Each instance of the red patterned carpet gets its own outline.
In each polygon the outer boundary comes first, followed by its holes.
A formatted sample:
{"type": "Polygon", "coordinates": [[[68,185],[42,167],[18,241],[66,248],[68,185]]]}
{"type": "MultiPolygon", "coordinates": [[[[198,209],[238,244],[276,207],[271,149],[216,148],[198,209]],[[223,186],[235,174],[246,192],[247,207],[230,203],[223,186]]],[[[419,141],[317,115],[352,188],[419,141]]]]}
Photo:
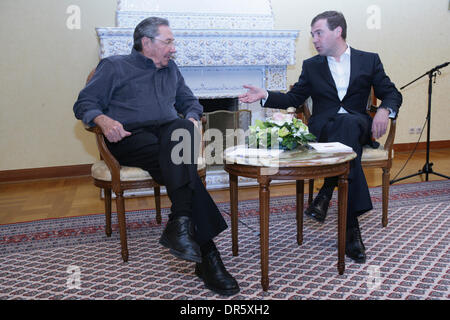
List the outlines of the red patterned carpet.
{"type": "MultiPolygon", "coordinates": [[[[339,276],[336,269],[337,257],[337,230],[336,202],[332,203],[326,223],[320,224],[305,218],[303,246],[296,245],[295,201],[293,197],[271,198],[270,234],[269,292],[263,292],[260,285],[260,269],[258,200],[242,201],[239,207],[240,217],[239,233],[240,255],[232,258],[230,229],[223,232],[216,240],[227,268],[237,279],[241,287],[240,294],[225,299],[402,299],[433,299],[446,300],[450,298],[450,184],[448,180],[392,186],[389,213],[389,224],[387,228],[381,228],[381,188],[370,189],[375,209],[359,219],[368,257],[366,264],[357,264],[346,258],[345,275],[339,276]]],[[[116,224],[111,239],[104,235],[104,215],[56,219],[0,226],[0,299],[189,299],[224,299],[206,289],[201,281],[194,274],[194,264],[175,259],[157,243],[163,227],[155,224],[153,210],[127,212],[130,258],[128,263],[123,263],[120,256],[120,247],[116,224]]],[[[229,203],[221,203],[220,207],[228,222],[229,203]]],[[[163,217],[167,217],[167,209],[163,209],[163,217]]]]}

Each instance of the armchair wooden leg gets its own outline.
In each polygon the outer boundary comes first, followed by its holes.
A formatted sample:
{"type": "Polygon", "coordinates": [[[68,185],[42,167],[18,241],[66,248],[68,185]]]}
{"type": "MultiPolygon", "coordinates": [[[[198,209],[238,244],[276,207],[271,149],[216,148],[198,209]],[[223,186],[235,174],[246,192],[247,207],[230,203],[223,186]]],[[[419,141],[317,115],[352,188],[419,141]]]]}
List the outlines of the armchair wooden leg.
{"type": "Polygon", "coordinates": [[[389,190],[390,182],[389,184],[390,174],[390,168],[383,168],[382,185],[382,227],[386,227],[388,223],[388,212],[389,194],[389,190]]]}
{"type": "Polygon", "coordinates": [[[203,175],[201,178],[201,180],[203,184],[205,187],[206,189],[206,175],[203,175]]]}
{"type": "Polygon", "coordinates": [[[161,212],[161,205],[160,192],[160,188],[159,186],[155,186],[154,189],[154,193],[156,212],[156,220],[157,224],[161,224],[162,223],[161,212]]]}
{"type": "Polygon", "coordinates": [[[104,189],[104,193],[105,211],[105,218],[106,222],[105,231],[107,237],[111,237],[112,232],[111,223],[111,189],[104,189]]]}
{"type": "Polygon", "coordinates": [[[230,174],[229,173],[230,193],[230,200],[231,218],[231,222],[232,248],[232,252],[233,256],[238,256],[238,181],[237,176],[230,174]]]}
{"type": "Polygon", "coordinates": [[[308,205],[312,205],[311,204],[313,200],[314,186],[314,179],[310,179],[309,182],[309,190],[308,201],[308,205]]]}
{"type": "Polygon", "coordinates": [[[125,210],[123,194],[123,192],[119,192],[121,193],[116,193],[116,199],[117,211],[119,227],[120,231],[121,251],[122,257],[124,262],[128,262],[128,257],[127,236],[126,223],[125,210]]]}
{"type": "Polygon", "coordinates": [[[343,175],[339,176],[338,181],[338,272],[341,276],[345,270],[345,257],[346,235],[347,214],[347,210],[348,190],[348,174],[343,175]]]}

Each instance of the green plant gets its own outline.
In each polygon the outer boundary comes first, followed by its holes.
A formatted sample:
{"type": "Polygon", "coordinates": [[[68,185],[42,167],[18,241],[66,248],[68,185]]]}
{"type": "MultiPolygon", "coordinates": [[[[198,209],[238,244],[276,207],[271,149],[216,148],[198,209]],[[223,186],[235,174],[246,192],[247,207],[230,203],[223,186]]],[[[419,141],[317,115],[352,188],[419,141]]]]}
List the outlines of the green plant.
{"type": "Polygon", "coordinates": [[[316,137],[313,134],[309,133],[308,127],[299,119],[290,114],[285,114],[278,112],[268,119],[266,121],[256,120],[254,125],[249,127],[250,131],[248,143],[250,148],[267,148],[292,150],[299,146],[305,145],[309,142],[316,141],[316,137]]]}

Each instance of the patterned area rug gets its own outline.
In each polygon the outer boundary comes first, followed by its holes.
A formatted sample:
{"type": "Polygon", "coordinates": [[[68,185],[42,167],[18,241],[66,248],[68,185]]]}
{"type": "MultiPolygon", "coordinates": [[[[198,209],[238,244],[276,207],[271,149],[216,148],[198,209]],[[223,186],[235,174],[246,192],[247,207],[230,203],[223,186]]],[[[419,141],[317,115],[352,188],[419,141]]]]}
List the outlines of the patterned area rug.
{"type": "MultiPolygon", "coordinates": [[[[269,291],[263,292],[260,285],[260,268],[258,200],[240,201],[239,256],[232,258],[230,228],[222,233],[216,240],[226,266],[239,282],[242,292],[232,297],[223,297],[215,294],[205,288],[203,282],[194,275],[194,265],[175,258],[157,243],[163,227],[155,223],[154,210],[127,212],[130,259],[128,263],[122,263],[117,225],[113,225],[113,237],[107,238],[104,233],[104,216],[99,214],[83,217],[56,219],[0,226],[0,299],[188,299],[233,299],[237,300],[256,299],[436,299],[445,300],[450,298],[450,234],[450,183],[446,181],[392,185],[389,209],[389,224],[387,228],[381,228],[381,188],[370,189],[375,209],[360,218],[361,229],[367,252],[367,263],[358,265],[347,257],[345,275],[339,276],[337,270],[337,210],[335,193],[326,222],[322,225],[306,218],[304,224],[304,242],[301,247],[296,244],[295,197],[271,198],[270,234],[269,291]]],[[[229,203],[221,203],[219,206],[228,222],[229,203]]],[[[168,209],[163,209],[163,217],[167,217],[168,209]]]]}

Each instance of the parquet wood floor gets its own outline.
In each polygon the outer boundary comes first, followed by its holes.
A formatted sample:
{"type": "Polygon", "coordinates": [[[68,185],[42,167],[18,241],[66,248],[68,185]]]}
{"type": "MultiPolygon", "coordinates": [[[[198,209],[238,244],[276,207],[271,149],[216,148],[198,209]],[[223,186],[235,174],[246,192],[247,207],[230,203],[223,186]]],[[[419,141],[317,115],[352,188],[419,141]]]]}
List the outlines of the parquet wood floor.
{"type": "MultiPolygon", "coordinates": [[[[7,183],[0,184],[0,224],[6,224],[52,218],[78,216],[100,213],[104,213],[104,205],[99,195],[99,189],[94,186],[90,177],[73,177],[65,178],[7,183]]],[[[430,160],[434,163],[433,170],[442,174],[450,176],[450,149],[439,149],[431,151],[430,160]]],[[[400,177],[415,173],[424,166],[426,155],[425,151],[417,151],[399,176],[400,177]]],[[[155,206],[153,197],[141,197],[126,200],[126,210],[149,209],[155,206]]],[[[295,195],[295,183],[280,185],[272,185],[271,190],[271,196],[290,195],[295,195]]],[[[381,169],[364,169],[369,187],[381,186],[381,169]]],[[[409,156],[409,152],[400,153],[396,152],[391,172],[392,180],[409,156]]],[[[254,187],[240,188],[239,199],[241,200],[258,198],[258,188],[254,187]]],[[[222,202],[229,201],[229,190],[221,190],[211,191],[211,195],[216,202],[222,202]]],[[[401,181],[396,183],[411,183],[425,181],[425,174],[401,181]]],[[[162,207],[170,207],[170,201],[167,196],[162,196],[162,207]]],[[[429,180],[441,180],[445,179],[435,175],[430,175],[429,180]]],[[[315,183],[315,192],[322,186],[320,180],[315,183]]],[[[112,208],[115,212],[115,203],[112,208]]],[[[308,190],[307,185],[304,192],[308,190]]]]}

